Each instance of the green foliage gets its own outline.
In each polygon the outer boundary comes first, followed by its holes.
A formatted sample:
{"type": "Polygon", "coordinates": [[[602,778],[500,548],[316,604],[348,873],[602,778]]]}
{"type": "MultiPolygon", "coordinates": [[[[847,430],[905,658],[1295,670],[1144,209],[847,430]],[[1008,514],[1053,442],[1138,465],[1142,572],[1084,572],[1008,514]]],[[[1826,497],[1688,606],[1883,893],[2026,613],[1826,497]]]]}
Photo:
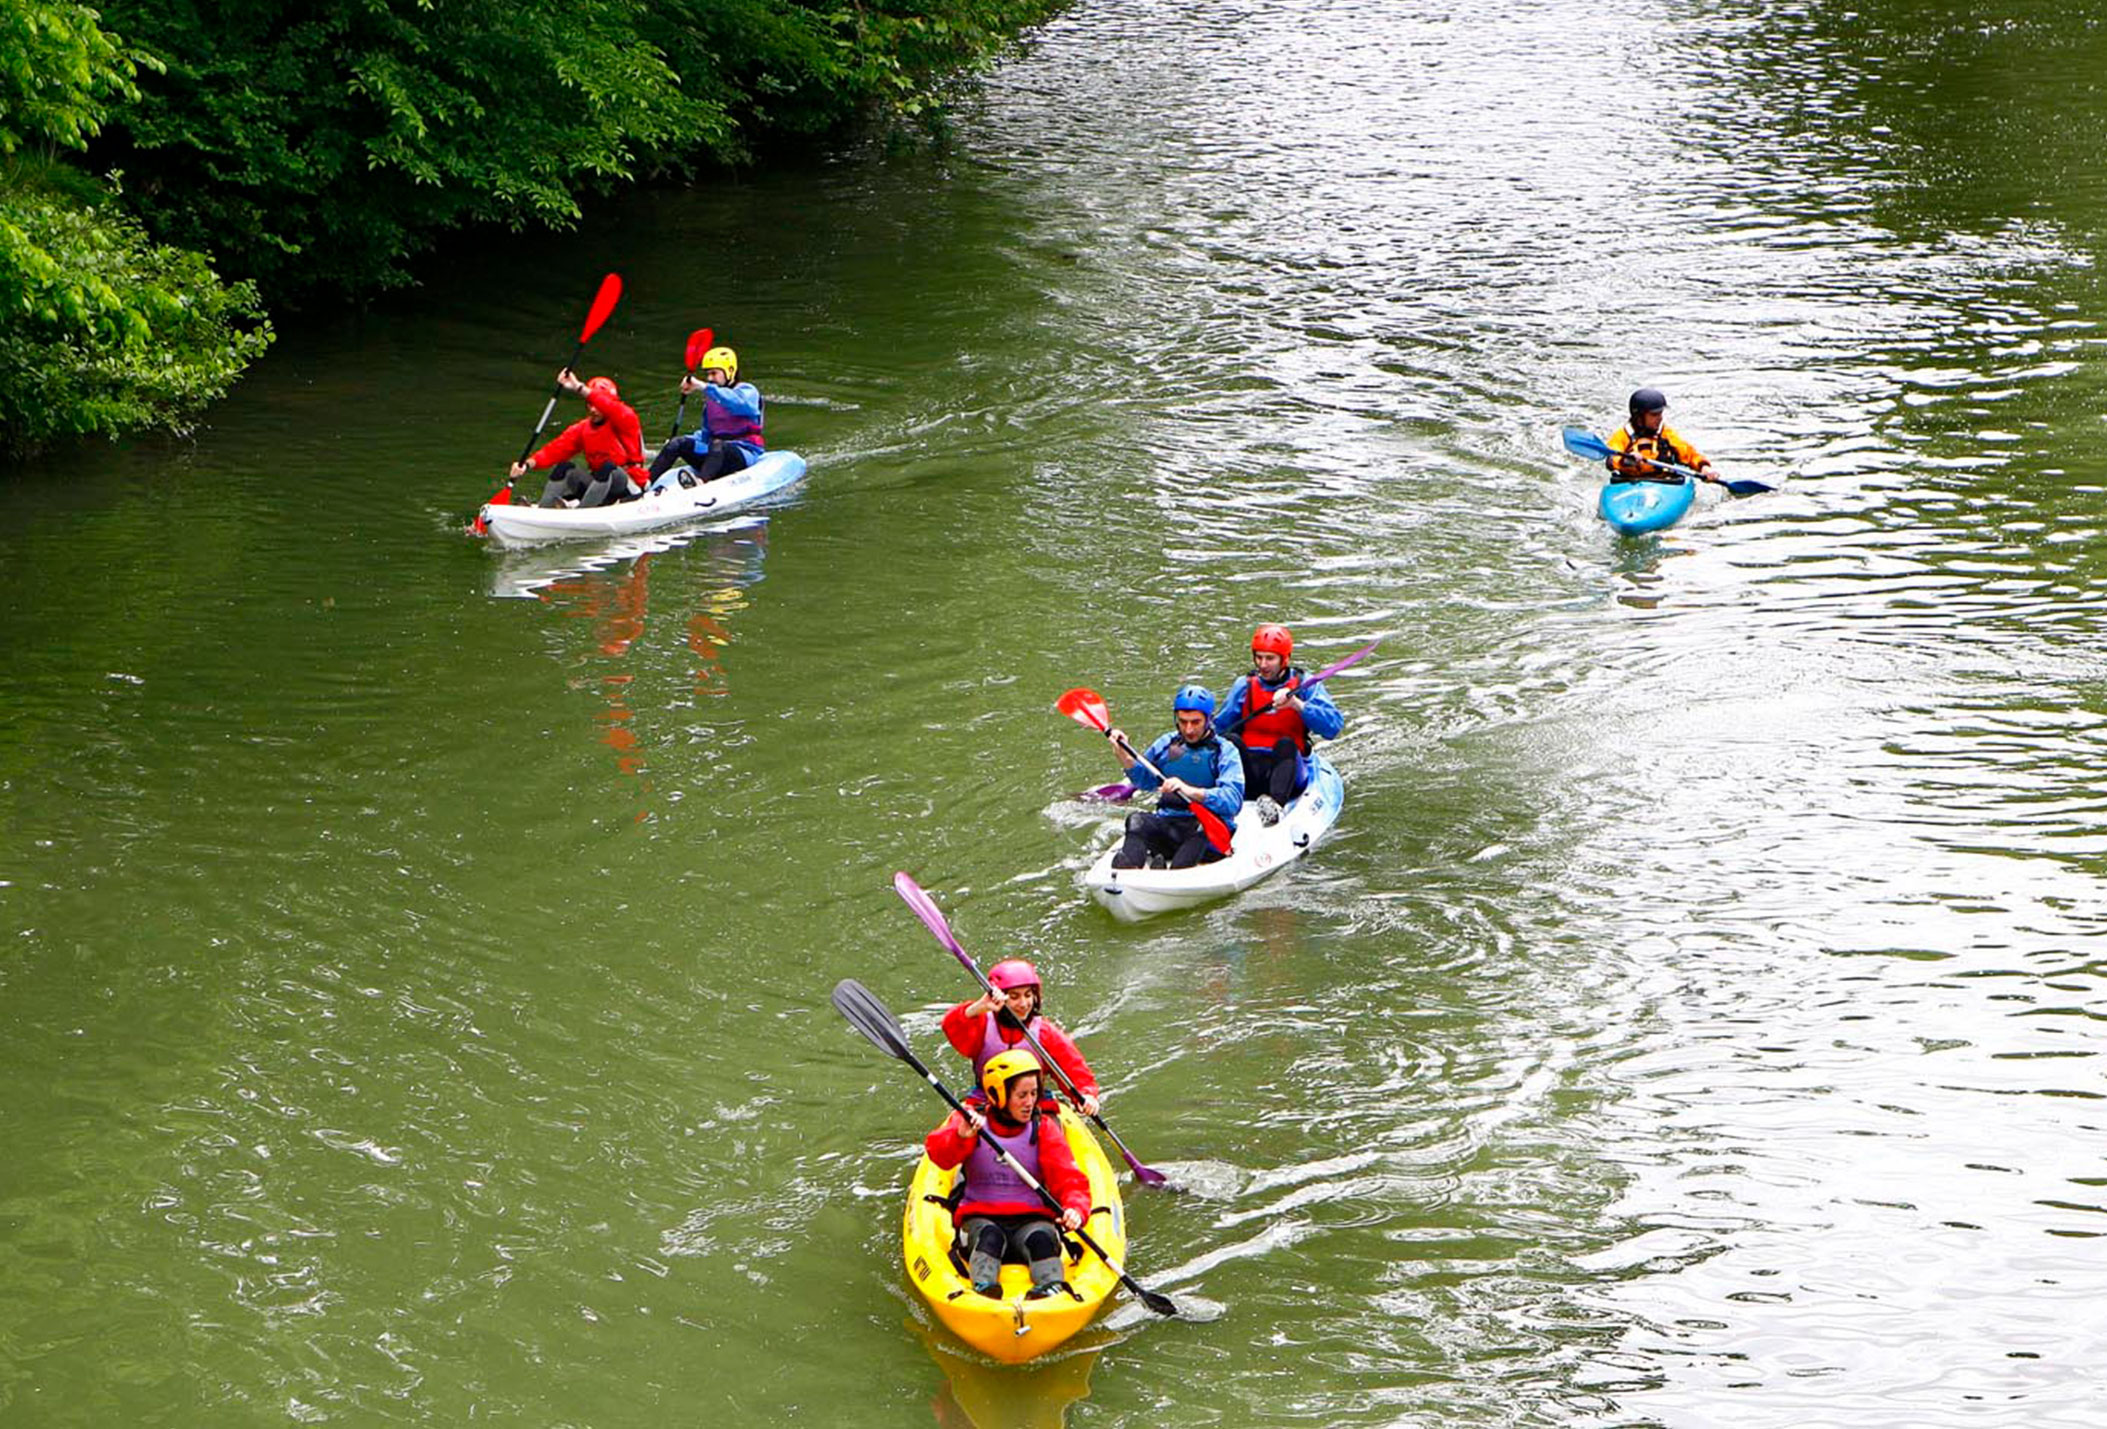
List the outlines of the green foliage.
{"type": "Polygon", "coordinates": [[[441,230],[472,223],[567,225],[579,218],[578,196],[728,141],[732,126],[718,100],[686,94],[662,55],[640,36],[641,5],[632,0],[333,0],[321,4],[270,0],[111,0],[111,19],[162,57],[168,69],[122,122],[129,151],[112,151],[135,180],[133,197],[158,235],[187,245],[220,247],[273,293],[317,286],[356,291],[408,281],[406,262],[441,230]]]}
{"type": "Polygon", "coordinates": [[[941,87],[957,75],[980,68],[1013,44],[1018,33],[1060,9],[1060,0],[876,0],[870,4],[828,0],[664,0],[652,7],[657,21],[652,33],[690,84],[706,81],[711,92],[723,95],[746,132],[820,135],[871,113],[914,119],[937,109],[941,87]]]}
{"type": "Polygon", "coordinates": [[[151,242],[106,192],[101,202],[81,202],[77,176],[42,173],[16,162],[0,169],[0,372],[0,447],[19,454],[67,438],[150,429],[182,430],[204,405],[220,396],[272,338],[249,284],[223,285],[203,255],[151,242]]]}
{"type": "Polygon", "coordinates": [[[26,142],[39,141],[47,148],[81,149],[100,129],[107,101],[137,99],[136,69],[154,66],[151,57],[128,51],[99,28],[94,10],[62,0],[0,0],[0,155],[12,155],[26,142]]]}

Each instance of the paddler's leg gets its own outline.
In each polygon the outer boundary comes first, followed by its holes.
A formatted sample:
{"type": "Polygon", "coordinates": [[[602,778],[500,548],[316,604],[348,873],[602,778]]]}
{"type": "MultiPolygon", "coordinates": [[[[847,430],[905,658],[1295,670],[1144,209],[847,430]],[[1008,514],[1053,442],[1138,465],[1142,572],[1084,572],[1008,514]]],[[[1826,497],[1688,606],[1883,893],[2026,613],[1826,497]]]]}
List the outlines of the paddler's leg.
{"type": "Polygon", "coordinates": [[[744,469],[750,464],[743,448],[731,442],[721,441],[712,444],[708,453],[696,467],[697,477],[704,482],[708,482],[744,469]]]}
{"type": "Polygon", "coordinates": [[[1009,1235],[1005,1227],[990,1218],[972,1217],[965,1221],[962,1227],[968,1249],[968,1271],[973,1287],[978,1293],[1000,1298],[1000,1267],[1009,1242],[1009,1235]]]}
{"type": "Polygon", "coordinates": [[[1175,846],[1176,840],[1164,819],[1159,815],[1138,811],[1129,814],[1126,821],[1124,842],[1111,862],[1114,869],[1145,869],[1153,855],[1168,855],[1175,846]]]}
{"type": "Polygon", "coordinates": [[[581,507],[588,508],[634,499],[641,492],[620,467],[608,462],[595,471],[579,502],[581,507]]]}
{"type": "Polygon", "coordinates": [[[1284,806],[1300,793],[1307,784],[1307,771],[1300,752],[1293,739],[1283,736],[1272,749],[1272,763],[1267,790],[1277,803],[1284,806]]]}
{"type": "Polygon", "coordinates": [[[695,454],[695,444],[692,436],[680,436],[668,441],[655,456],[649,469],[651,478],[655,480],[676,465],[693,462],[695,454]]]}
{"type": "Polygon", "coordinates": [[[537,504],[542,507],[555,507],[566,497],[568,487],[576,474],[576,469],[570,461],[563,461],[550,471],[542,496],[537,504]]]}
{"type": "Polygon", "coordinates": [[[1036,1299],[1064,1287],[1063,1267],[1059,1239],[1051,1222],[1039,1218],[1019,1228],[1015,1237],[1028,1264],[1032,1283],[1028,1296],[1036,1299]]]}
{"type": "Polygon", "coordinates": [[[1200,863],[1213,860],[1208,857],[1213,851],[1204,831],[1196,819],[1176,821],[1183,826],[1179,830],[1184,836],[1171,856],[1169,866],[1173,870],[1192,868],[1200,863]]]}

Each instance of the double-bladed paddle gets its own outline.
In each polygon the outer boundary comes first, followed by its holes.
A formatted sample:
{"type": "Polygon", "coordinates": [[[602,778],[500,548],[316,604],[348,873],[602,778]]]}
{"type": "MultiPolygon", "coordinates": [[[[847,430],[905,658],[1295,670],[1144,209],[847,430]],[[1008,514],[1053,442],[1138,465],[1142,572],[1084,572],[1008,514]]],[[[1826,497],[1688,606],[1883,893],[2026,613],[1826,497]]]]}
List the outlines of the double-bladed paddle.
{"type": "MultiPolygon", "coordinates": [[[[703,355],[713,343],[714,335],[710,328],[700,328],[691,333],[687,341],[685,352],[687,378],[692,379],[703,355]]],[[[679,404],[675,420],[669,433],[668,442],[677,437],[684,424],[687,393],[685,381],[682,386],[679,404]]]]}
{"type": "MultiPolygon", "coordinates": [[[[1604,440],[1581,428],[1567,427],[1562,430],[1563,445],[1574,454],[1591,460],[1606,461],[1625,454],[1616,452],[1604,440]]],[[[1777,488],[1762,482],[1746,479],[1717,482],[1734,495],[1750,495],[1771,492],[1777,488]]],[[[1639,458],[1658,469],[1688,478],[1704,480],[1695,470],[1675,463],[1652,458],[1639,458]]]]}
{"type": "MultiPolygon", "coordinates": [[[[1108,706],[1101,695],[1085,686],[1065,691],[1056,702],[1057,711],[1111,739],[1114,734],[1110,721],[1108,706]]],[[[1188,807],[1198,821],[1210,844],[1219,853],[1229,853],[1232,841],[1231,832],[1222,819],[1198,801],[1188,801],[1188,807]]],[[[1115,742],[1121,750],[1160,780],[1164,778],[1162,772],[1122,738],[1115,742]]]]}
{"type": "MultiPolygon", "coordinates": [[[[923,1077],[954,1111],[972,1121],[963,1104],[914,1054],[897,1019],[859,981],[844,978],[833,990],[830,1001],[852,1025],[877,1047],[906,1064],[923,1077]]],[[[1072,1232],[1154,1313],[1165,1316],[1178,1315],[1178,1307],[1168,1296],[1149,1290],[1133,1278],[1119,1262],[1110,1257],[1084,1227],[1072,1232]]],[[[1064,1209],[1042,1183],[1003,1149],[992,1137],[986,1143],[1054,1212],[1057,1220],[1064,1209]]]]}
{"type": "MultiPolygon", "coordinates": [[[[906,872],[896,872],[894,883],[896,891],[933,935],[971,974],[986,994],[1000,1001],[1000,994],[955,937],[943,915],[928,894],[906,872]]],[[[1138,1181],[1145,1185],[1164,1186],[1169,1182],[1163,1174],[1139,1161],[1098,1113],[1090,1113],[1089,1118],[1118,1148],[1138,1181]]],[[[1071,1099],[1080,1107],[1082,1096],[1075,1083],[1026,1027],[1022,1034],[1043,1065],[1051,1070],[1071,1099]]]]}
{"type": "MultiPolygon", "coordinates": [[[[568,371],[575,367],[590,340],[611,314],[621,297],[622,283],[619,275],[611,272],[604,277],[588,312],[572,355],[562,365],[558,372],[568,371]]],[[[516,462],[526,462],[546,426],[563,391],[560,379],[553,388],[542,414],[526,441],[516,462]]],[[[505,482],[484,505],[510,505],[514,478],[508,473],[505,482]]],[[[486,528],[479,513],[472,525],[479,536],[486,528]]]]}
{"type": "MultiPolygon", "coordinates": [[[[1335,675],[1364,658],[1375,650],[1384,637],[1379,637],[1367,645],[1309,677],[1294,688],[1299,691],[1304,691],[1335,675]]],[[[1102,785],[1075,797],[1087,800],[1109,802],[1123,802],[1139,791],[1129,783],[1102,785]]],[[[1218,730],[1218,734],[1225,736],[1258,712],[1254,705],[1234,721],[1218,730]]]]}

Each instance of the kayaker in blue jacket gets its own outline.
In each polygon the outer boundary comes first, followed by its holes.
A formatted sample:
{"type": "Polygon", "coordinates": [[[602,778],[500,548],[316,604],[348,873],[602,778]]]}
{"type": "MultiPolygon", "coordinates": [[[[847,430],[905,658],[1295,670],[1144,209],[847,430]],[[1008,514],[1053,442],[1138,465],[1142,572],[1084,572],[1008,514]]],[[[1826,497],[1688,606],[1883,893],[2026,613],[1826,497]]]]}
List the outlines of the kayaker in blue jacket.
{"type": "Polygon", "coordinates": [[[1113,859],[1112,867],[1130,869],[1152,866],[1185,869],[1223,857],[1211,846],[1190,806],[1197,801],[1233,829],[1245,795],[1242,761],[1212,724],[1217,704],[1211,692],[1200,685],[1185,685],[1175,693],[1173,705],[1176,729],[1151,743],[1143,757],[1164,775],[1162,779],[1128,753],[1123,731],[1110,732],[1114,751],[1136,789],[1162,789],[1156,813],[1132,812],[1126,820],[1124,843],[1113,859]]]}
{"type": "Polygon", "coordinates": [[[1307,672],[1290,666],[1293,636],[1285,626],[1270,623],[1259,625],[1252,638],[1253,671],[1234,682],[1221,709],[1221,728],[1231,734],[1240,749],[1246,788],[1260,791],[1254,807],[1268,827],[1278,821],[1283,806],[1308,786],[1311,737],[1336,739],[1343,729],[1343,718],[1322,683],[1306,691],[1298,689],[1307,672]]]}
{"type": "Polygon", "coordinates": [[[702,424],[691,434],[674,438],[660,449],[649,468],[654,487],[663,488],[672,469],[683,464],[692,468],[696,477],[705,482],[746,469],[765,453],[763,399],[752,382],[736,382],[738,359],[735,350],[724,346],[711,347],[702,357],[700,382],[692,375],[682,378],[682,393],[703,393],[702,424]]]}

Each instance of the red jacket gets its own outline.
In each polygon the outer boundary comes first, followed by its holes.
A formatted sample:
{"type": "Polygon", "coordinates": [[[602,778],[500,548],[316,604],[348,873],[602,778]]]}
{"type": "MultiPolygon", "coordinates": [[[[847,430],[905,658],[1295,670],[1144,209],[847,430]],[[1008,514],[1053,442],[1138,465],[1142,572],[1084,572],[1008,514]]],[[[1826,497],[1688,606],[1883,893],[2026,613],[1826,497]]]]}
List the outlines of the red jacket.
{"type": "MultiPolygon", "coordinates": [[[[1062,1124],[1048,1102],[1041,1102],[1039,1142],[1040,1172],[1038,1179],[1064,1208],[1071,1208],[1087,1219],[1092,1209],[1089,1179],[1076,1165],[1062,1124]]],[[[972,1152],[979,1135],[955,1112],[925,1138],[925,1150],[931,1162],[946,1170],[961,1165],[972,1152]]],[[[961,1221],[969,1215],[1050,1214],[1044,1202],[1033,1196],[1026,1204],[965,1201],[958,1208],[954,1217],[961,1221]]],[[[977,1096],[967,1100],[984,1115],[989,1114],[985,1105],[977,1096]]],[[[1005,1120],[1004,1135],[1010,1134],[1005,1120]]]]}
{"type": "MultiPolygon", "coordinates": [[[[956,1051],[971,1061],[982,1047],[986,1019],[995,1016],[998,1034],[1006,1047],[1031,1051],[1021,1032],[994,1014],[970,1015],[965,1010],[972,1005],[970,1000],[956,1005],[944,1015],[941,1025],[947,1039],[956,1051]]],[[[1101,1096],[1094,1074],[1073,1042],[1062,1030],[1041,1016],[1034,1035],[1080,1093],[1091,1096],[1101,1096]]],[[[1050,1078],[1046,1090],[1058,1090],[1057,1083],[1050,1078]]]]}
{"type": "Polygon", "coordinates": [[[640,482],[648,480],[648,469],[643,463],[643,449],[638,415],[628,404],[599,392],[587,392],[586,399],[596,415],[607,418],[599,424],[588,418],[576,421],[531,457],[530,464],[536,468],[548,468],[581,452],[591,471],[612,462],[640,482]]]}

